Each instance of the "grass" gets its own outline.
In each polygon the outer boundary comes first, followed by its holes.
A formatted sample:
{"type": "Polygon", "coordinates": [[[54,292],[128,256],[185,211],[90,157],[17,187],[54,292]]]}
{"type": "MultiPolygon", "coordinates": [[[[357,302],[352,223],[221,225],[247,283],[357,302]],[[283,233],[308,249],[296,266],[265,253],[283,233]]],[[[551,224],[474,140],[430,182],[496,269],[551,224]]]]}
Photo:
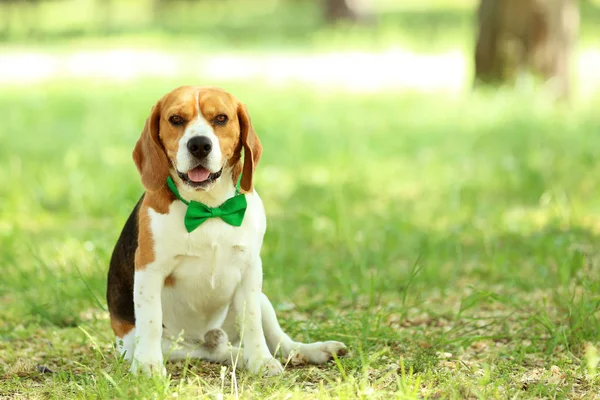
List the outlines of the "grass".
{"type": "MultiPolygon", "coordinates": [[[[254,398],[258,399],[395,398],[599,398],[598,349],[600,345],[600,224],[599,97],[567,107],[553,106],[540,94],[504,91],[457,95],[402,93],[352,94],[287,85],[276,87],[257,81],[206,81],[182,78],[138,79],[117,83],[88,80],[50,80],[43,84],[3,86],[0,95],[0,398],[254,398]],[[282,327],[297,340],[341,340],[350,347],[350,356],[322,367],[287,368],[281,377],[264,379],[199,361],[168,363],[169,382],[130,376],[115,352],[104,297],[109,257],[121,228],[142,191],[130,154],[152,104],[165,92],[182,83],[218,83],[246,102],[265,149],[255,181],[267,210],[268,228],[263,249],[264,290],[275,304],[282,327]]],[[[216,49],[223,52],[326,51],[333,49],[376,49],[398,44],[433,51],[453,46],[470,49],[471,0],[422,2],[377,1],[386,11],[378,29],[316,26],[309,13],[296,19],[292,9],[277,11],[279,18],[266,18],[261,8],[227,29],[210,29],[211,40],[199,40],[191,26],[148,28],[142,14],[122,12],[121,18],[140,18],[140,24],[125,32],[118,19],[108,40],[96,31],[64,31],[49,25],[35,43],[17,35],[8,37],[6,47],[66,52],[94,47],[147,46],[178,51],[216,49]]],[[[593,36],[597,8],[583,14],[584,42],[593,36]]],[[[308,3],[272,2],[290,7],[307,7],[308,3]]]]}
{"type": "Polygon", "coordinates": [[[119,230],[142,190],[130,154],[152,102],[176,82],[134,81],[126,86],[57,82],[31,90],[9,89],[0,94],[2,117],[0,158],[1,244],[0,395],[29,398],[162,398],[195,396],[261,398],[509,398],[593,398],[599,391],[596,350],[599,344],[600,285],[597,246],[600,229],[600,196],[597,181],[600,118],[590,103],[559,110],[528,94],[480,93],[458,98],[428,95],[382,93],[375,95],[322,94],[295,87],[258,89],[253,84],[221,83],[247,102],[265,149],[256,182],[267,209],[269,227],[263,251],[266,292],[275,304],[283,327],[299,340],[341,339],[351,348],[351,356],[325,367],[289,369],[280,378],[258,379],[239,372],[232,381],[231,371],[202,362],[168,364],[170,383],[131,377],[115,354],[104,301],[107,263],[119,230]],[[55,373],[38,373],[37,365],[45,366],[55,373]]]}

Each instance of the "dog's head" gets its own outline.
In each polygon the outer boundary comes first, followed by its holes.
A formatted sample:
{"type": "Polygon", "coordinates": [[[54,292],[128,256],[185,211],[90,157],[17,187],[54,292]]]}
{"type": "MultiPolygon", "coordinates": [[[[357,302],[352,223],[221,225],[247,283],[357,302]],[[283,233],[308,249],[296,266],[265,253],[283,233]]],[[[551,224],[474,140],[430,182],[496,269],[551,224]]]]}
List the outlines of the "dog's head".
{"type": "Polygon", "coordinates": [[[221,89],[213,87],[184,86],[176,89],[162,97],[153,108],[133,152],[133,158],[140,174],[143,185],[149,191],[155,191],[165,186],[168,175],[180,178],[182,183],[192,189],[202,191],[209,191],[218,179],[231,178],[235,184],[242,172],[241,188],[245,193],[253,190],[253,175],[261,155],[262,147],[253,127],[245,106],[232,95],[221,89]],[[243,167],[241,160],[242,148],[244,152],[243,167]],[[230,173],[230,177],[223,175],[224,171],[230,173]]]}

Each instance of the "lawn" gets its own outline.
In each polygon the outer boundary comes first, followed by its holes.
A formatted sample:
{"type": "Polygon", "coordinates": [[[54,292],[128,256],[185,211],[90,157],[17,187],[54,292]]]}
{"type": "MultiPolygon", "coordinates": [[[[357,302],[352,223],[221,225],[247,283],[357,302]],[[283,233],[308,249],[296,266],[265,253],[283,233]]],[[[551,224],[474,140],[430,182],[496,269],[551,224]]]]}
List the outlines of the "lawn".
{"type": "Polygon", "coordinates": [[[120,229],[142,190],[130,154],[152,102],[175,82],[136,81],[127,85],[58,83],[1,92],[0,101],[3,118],[0,175],[2,266],[0,340],[0,394],[30,398],[161,398],[196,395],[256,398],[303,398],[362,397],[366,398],[469,397],[493,398],[524,397],[592,398],[600,389],[596,369],[599,332],[600,288],[597,249],[600,220],[599,172],[600,117],[592,105],[581,104],[570,109],[558,109],[526,94],[482,93],[459,98],[391,93],[368,95],[325,94],[295,87],[262,89],[237,83],[221,83],[247,103],[265,149],[256,184],[265,202],[269,224],[263,250],[265,291],[276,305],[283,327],[299,340],[343,340],[352,351],[348,357],[324,367],[289,368],[281,377],[260,380],[238,371],[234,380],[230,370],[202,362],[169,363],[170,384],[130,377],[115,355],[104,298],[108,259],[120,229]],[[37,365],[45,366],[55,373],[39,374],[37,365]]]}
{"type": "MultiPolygon", "coordinates": [[[[0,95],[0,398],[102,399],[225,398],[285,399],[372,398],[378,399],[455,398],[600,398],[600,157],[600,97],[575,98],[571,105],[555,105],[531,90],[444,94],[384,90],[373,94],[282,83],[274,86],[258,80],[206,81],[196,75],[115,81],[58,77],[30,84],[3,85],[0,95]],[[348,344],[349,356],[321,367],[288,368],[280,377],[264,378],[195,360],[167,364],[169,381],[131,376],[116,354],[105,301],[106,276],[111,252],[122,226],[143,190],[130,155],[151,107],[163,93],[183,83],[221,85],[246,103],[264,148],[255,183],[267,209],[268,228],[263,249],[264,289],[274,304],[283,328],[297,341],[338,340],[348,344]]],[[[8,46],[69,53],[69,47],[118,46],[129,43],[163,49],[177,33],[140,32],[105,38],[64,39],[59,35],[35,44],[16,41],[8,46]]],[[[371,42],[358,31],[327,28],[297,40],[303,51],[360,48],[371,42]]],[[[267,29],[264,38],[222,39],[220,51],[288,51],[267,29]]],[[[463,12],[448,36],[431,43],[434,50],[451,43],[468,50],[466,22],[470,14],[463,12]]],[[[196,43],[186,32],[170,49],[188,52],[196,43]]],[[[384,28],[371,38],[384,48],[389,38],[384,28]]],[[[415,38],[414,47],[423,48],[428,36],[415,38]]],[[[407,31],[398,30],[392,40],[399,41],[407,31]]],[[[214,45],[203,43],[197,46],[204,51],[214,45]]]]}

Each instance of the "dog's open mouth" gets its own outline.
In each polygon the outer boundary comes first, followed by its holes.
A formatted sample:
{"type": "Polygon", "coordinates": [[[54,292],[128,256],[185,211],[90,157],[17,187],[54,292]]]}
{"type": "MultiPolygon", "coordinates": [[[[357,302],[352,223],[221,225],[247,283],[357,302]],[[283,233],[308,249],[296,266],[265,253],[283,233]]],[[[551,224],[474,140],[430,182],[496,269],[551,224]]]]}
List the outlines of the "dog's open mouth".
{"type": "Polygon", "coordinates": [[[190,186],[197,188],[201,188],[206,186],[215,181],[221,176],[222,169],[217,172],[212,173],[207,169],[201,166],[199,166],[192,169],[186,173],[182,173],[177,171],[178,175],[182,180],[184,182],[190,186]]]}

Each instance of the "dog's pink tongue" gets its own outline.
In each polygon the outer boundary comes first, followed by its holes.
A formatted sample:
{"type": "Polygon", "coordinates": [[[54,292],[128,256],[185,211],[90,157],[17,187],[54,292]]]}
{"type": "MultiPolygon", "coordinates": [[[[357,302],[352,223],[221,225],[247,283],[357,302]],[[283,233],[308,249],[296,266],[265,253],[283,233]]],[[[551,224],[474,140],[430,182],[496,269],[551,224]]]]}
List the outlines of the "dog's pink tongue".
{"type": "Polygon", "coordinates": [[[202,182],[209,178],[210,173],[208,170],[200,166],[193,169],[188,172],[188,178],[193,182],[202,182]]]}

